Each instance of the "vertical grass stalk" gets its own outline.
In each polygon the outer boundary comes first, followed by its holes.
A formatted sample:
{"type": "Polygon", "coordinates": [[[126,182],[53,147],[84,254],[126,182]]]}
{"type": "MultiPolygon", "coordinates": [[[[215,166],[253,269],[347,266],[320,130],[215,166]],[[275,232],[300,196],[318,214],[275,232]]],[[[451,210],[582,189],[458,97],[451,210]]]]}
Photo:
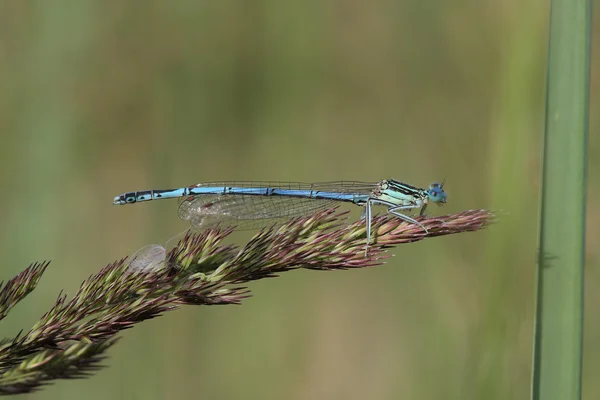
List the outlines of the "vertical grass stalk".
{"type": "Polygon", "coordinates": [[[532,399],[538,400],[561,399],[581,399],[581,391],[585,225],[588,111],[589,95],[590,31],[591,4],[589,0],[551,0],[546,109],[546,122],[544,144],[538,265],[538,281],[532,389],[532,399]]]}

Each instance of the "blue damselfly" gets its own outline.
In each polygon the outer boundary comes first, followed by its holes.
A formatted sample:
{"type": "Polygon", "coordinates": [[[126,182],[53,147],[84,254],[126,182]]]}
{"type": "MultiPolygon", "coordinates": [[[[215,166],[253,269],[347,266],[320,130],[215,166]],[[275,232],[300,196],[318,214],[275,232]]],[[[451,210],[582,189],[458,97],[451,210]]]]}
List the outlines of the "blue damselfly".
{"type": "Polygon", "coordinates": [[[256,226],[265,226],[269,220],[288,218],[309,214],[342,202],[351,203],[365,208],[363,216],[366,220],[367,243],[371,240],[372,205],[381,205],[387,207],[387,211],[403,220],[420,226],[426,230],[421,223],[401,212],[419,208],[421,216],[430,202],[438,204],[446,203],[447,195],[443,189],[443,183],[433,183],[426,189],[419,188],[391,179],[374,183],[347,181],[312,183],[284,182],[209,182],[176,189],[157,189],[124,193],[114,198],[113,204],[121,205],[153,200],[175,198],[181,198],[178,214],[181,219],[191,221],[192,226],[200,228],[220,223],[227,223],[244,227],[256,226]]]}

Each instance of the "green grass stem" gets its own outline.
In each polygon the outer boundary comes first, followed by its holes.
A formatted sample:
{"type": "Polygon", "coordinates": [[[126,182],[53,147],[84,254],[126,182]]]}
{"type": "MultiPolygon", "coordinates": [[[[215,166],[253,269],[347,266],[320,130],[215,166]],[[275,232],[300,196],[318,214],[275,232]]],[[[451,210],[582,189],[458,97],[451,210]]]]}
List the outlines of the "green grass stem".
{"type": "Polygon", "coordinates": [[[563,399],[581,399],[583,313],[586,181],[590,46],[590,22],[591,8],[589,0],[551,0],[547,87],[546,120],[541,201],[541,216],[539,240],[537,306],[536,315],[532,398],[536,400],[563,399]]]}

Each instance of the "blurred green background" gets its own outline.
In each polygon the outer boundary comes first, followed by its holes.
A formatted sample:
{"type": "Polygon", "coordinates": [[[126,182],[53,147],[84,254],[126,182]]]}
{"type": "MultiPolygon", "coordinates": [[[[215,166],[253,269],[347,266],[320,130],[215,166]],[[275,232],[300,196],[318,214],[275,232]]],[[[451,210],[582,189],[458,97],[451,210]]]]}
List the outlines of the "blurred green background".
{"type": "MultiPolygon", "coordinates": [[[[448,205],[430,208],[431,213],[451,213],[473,208],[499,209],[500,223],[482,232],[431,239],[392,250],[396,257],[380,268],[330,273],[298,271],[250,285],[254,296],[239,307],[188,307],[134,327],[111,352],[106,367],[89,380],[61,381],[39,393],[21,398],[74,399],[158,399],[175,398],[248,399],[529,399],[541,145],[543,131],[548,1],[324,1],[189,1],[90,1],[0,1],[0,172],[3,194],[0,198],[2,279],[7,279],[35,260],[54,259],[39,287],[2,322],[2,336],[11,336],[33,324],[51,305],[61,288],[73,295],[81,281],[107,264],[149,243],[162,243],[188,227],[176,217],[177,202],[157,202],[125,207],[111,206],[112,197],[129,190],[178,187],[209,180],[376,181],[390,176],[422,187],[447,176],[448,205]]],[[[584,399],[600,398],[600,320],[598,316],[600,296],[600,212],[594,200],[600,195],[598,84],[599,52],[592,59],[584,387],[584,399]]],[[[234,239],[242,244],[250,234],[238,233],[234,239]]],[[[591,43],[597,48],[597,29],[591,43]]]]}

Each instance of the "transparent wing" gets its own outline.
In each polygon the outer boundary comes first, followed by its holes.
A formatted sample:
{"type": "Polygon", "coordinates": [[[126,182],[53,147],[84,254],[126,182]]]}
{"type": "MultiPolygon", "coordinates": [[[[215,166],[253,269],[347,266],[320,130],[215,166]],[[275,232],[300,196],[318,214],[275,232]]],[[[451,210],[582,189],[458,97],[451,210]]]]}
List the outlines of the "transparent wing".
{"type": "MultiPolygon", "coordinates": [[[[240,229],[250,229],[260,227],[286,219],[310,214],[340,204],[336,199],[317,199],[283,196],[270,196],[227,194],[193,196],[183,199],[180,203],[178,214],[181,219],[190,221],[193,227],[200,228],[207,228],[218,224],[235,225],[240,229]]],[[[236,182],[222,182],[218,183],[201,184],[202,187],[218,187],[225,186],[229,187],[276,188],[293,190],[320,191],[345,194],[369,195],[374,189],[377,184],[358,182],[329,182],[312,184],[296,183],[254,182],[250,183],[236,182]]]]}
{"type": "Polygon", "coordinates": [[[144,247],[135,252],[131,257],[129,269],[133,271],[153,271],[164,267],[166,256],[166,250],[163,246],[156,244],[152,244],[144,247]]]}
{"type": "Polygon", "coordinates": [[[180,218],[191,222],[192,226],[205,228],[219,224],[235,225],[243,229],[250,229],[263,226],[284,219],[310,214],[323,209],[340,204],[334,200],[318,200],[297,198],[233,195],[205,195],[188,198],[181,202],[178,212],[180,218]]]}

